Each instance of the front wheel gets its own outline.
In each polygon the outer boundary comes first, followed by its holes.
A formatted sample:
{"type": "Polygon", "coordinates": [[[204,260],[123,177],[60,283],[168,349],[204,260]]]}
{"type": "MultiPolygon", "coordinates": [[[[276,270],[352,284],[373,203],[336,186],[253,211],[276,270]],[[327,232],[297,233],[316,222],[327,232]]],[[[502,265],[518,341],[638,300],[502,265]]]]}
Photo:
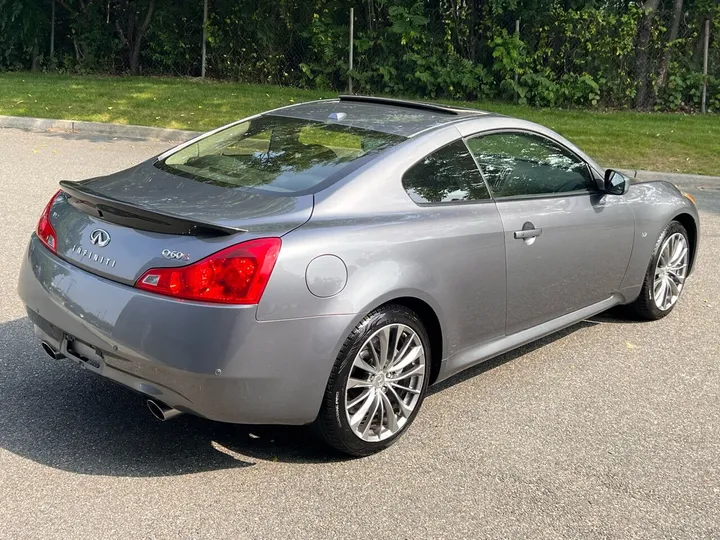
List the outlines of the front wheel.
{"type": "Polygon", "coordinates": [[[690,252],[690,245],[687,232],[683,225],[676,221],[671,221],[660,236],[656,244],[645,278],[640,295],[633,305],[636,312],[642,317],[649,320],[657,320],[664,317],[672,311],[676,304],[684,287],[689,268],[690,252]]]}
{"type": "Polygon", "coordinates": [[[415,418],[425,396],[430,372],[428,337],[423,325],[415,313],[400,305],[388,305],[373,311],[363,319],[348,337],[339,354],[328,381],[322,407],[315,424],[321,436],[327,443],[341,452],[355,456],[365,456],[379,451],[393,444],[407,429],[415,418]]]}

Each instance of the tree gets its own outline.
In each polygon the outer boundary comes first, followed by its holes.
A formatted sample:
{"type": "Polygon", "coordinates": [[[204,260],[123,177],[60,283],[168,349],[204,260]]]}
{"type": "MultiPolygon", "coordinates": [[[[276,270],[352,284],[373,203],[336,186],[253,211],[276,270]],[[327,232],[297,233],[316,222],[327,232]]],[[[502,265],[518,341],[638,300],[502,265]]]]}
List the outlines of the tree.
{"type": "Polygon", "coordinates": [[[44,2],[31,2],[24,0],[0,0],[0,56],[0,66],[18,64],[27,66],[28,62],[33,71],[39,70],[40,52],[40,44],[44,39],[49,26],[49,18],[44,2]]]}
{"type": "Polygon", "coordinates": [[[146,4],[144,17],[141,16],[142,10],[141,6],[144,2],[129,0],[121,0],[118,4],[120,13],[115,20],[115,26],[121,41],[127,50],[129,70],[134,74],[138,74],[140,70],[140,65],[139,61],[142,43],[150,26],[155,8],[155,0],[149,0],[146,4]]]}
{"type": "Polygon", "coordinates": [[[662,60],[659,72],[658,81],[658,90],[664,87],[666,83],[668,70],[672,52],[673,45],[678,35],[680,21],[682,16],[683,0],[675,0],[671,23],[665,51],[662,60]]]}
{"type": "Polygon", "coordinates": [[[67,22],[69,29],[69,37],[77,64],[85,67],[107,69],[112,63],[111,53],[113,49],[112,32],[108,31],[110,11],[110,5],[102,0],[57,0],[67,14],[67,22]]]}
{"type": "Polygon", "coordinates": [[[657,9],[659,4],[659,0],[645,0],[640,6],[644,13],[639,23],[636,38],[636,48],[635,75],[637,83],[637,90],[635,102],[636,109],[645,109],[649,104],[649,88],[650,90],[649,77],[650,73],[649,66],[649,51],[651,39],[652,27],[656,14],[657,9]]]}

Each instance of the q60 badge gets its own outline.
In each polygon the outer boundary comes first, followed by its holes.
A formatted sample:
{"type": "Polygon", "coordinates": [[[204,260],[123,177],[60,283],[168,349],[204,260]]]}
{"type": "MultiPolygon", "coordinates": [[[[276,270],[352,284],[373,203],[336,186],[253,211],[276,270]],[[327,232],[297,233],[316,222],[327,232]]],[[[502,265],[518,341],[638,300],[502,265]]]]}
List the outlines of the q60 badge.
{"type": "Polygon", "coordinates": [[[190,255],[179,251],[175,251],[167,249],[162,250],[162,256],[168,259],[174,260],[178,260],[189,261],[190,259],[190,255]]]}

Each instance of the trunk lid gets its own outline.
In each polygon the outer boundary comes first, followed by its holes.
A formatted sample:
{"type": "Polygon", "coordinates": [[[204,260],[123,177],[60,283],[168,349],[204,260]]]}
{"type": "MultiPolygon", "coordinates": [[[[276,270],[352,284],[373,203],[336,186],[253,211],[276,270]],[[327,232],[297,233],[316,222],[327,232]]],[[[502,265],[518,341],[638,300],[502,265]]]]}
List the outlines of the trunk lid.
{"type": "Polygon", "coordinates": [[[254,238],[283,235],[306,222],[312,214],[313,195],[287,196],[243,188],[229,188],[195,181],[168,173],[157,168],[149,161],[119,173],[75,183],[61,183],[63,191],[51,208],[50,221],[57,234],[57,252],[59,256],[88,271],[122,283],[133,284],[149,268],[188,265],[224,248],[254,238]]]}

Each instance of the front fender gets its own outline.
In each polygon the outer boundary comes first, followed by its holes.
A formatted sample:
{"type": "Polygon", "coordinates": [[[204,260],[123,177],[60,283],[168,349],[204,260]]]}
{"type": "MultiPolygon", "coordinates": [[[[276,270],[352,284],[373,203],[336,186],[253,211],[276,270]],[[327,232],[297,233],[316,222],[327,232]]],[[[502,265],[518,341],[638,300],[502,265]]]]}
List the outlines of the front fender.
{"type": "Polygon", "coordinates": [[[691,262],[693,261],[697,252],[699,233],[699,218],[696,206],[673,185],[667,182],[656,181],[652,182],[633,183],[625,197],[634,214],[635,220],[635,235],[632,253],[620,291],[628,300],[634,300],[640,292],[656,242],[669,222],[679,217],[685,222],[694,224],[696,232],[690,231],[693,252],[691,262]]]}

